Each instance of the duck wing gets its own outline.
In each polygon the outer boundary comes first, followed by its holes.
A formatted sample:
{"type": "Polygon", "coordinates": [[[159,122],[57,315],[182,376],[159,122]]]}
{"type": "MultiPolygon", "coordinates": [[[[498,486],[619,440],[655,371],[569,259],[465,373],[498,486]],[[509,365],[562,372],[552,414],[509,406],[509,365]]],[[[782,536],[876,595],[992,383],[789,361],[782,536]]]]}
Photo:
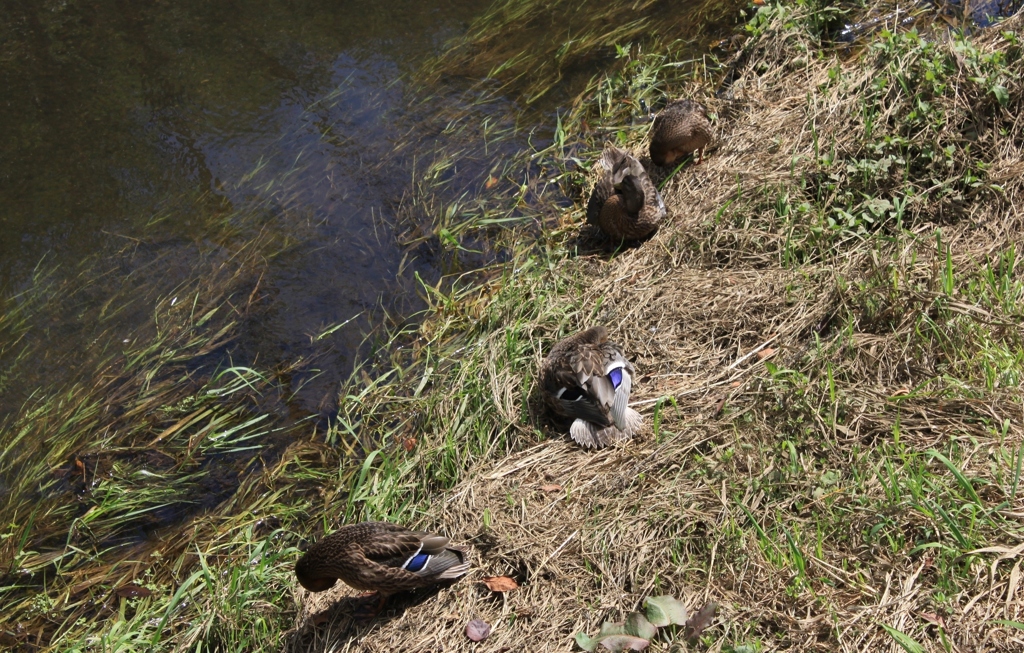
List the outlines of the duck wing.
{"type": "Polygon", "coordinates": [[[548,386],[551,398],[549,402],[558,414],[575,419],[580,419],[606,426],[611,424],[607,413],[597,401],[591,396],[588,382],[581,383],[577,372],[570,368],[562,368],[554,371],[548,380],[548,386]]]}
{"type": "Polygon", "coordinates": [[[617,196],[609,178],[603,178],[598,180],[593,189],[587,204],[586,217],[588,224],[597,225],[599,226],[601,222],[601,214],[608,200],[617,196]]]}
{"type": "MultiPolygon", "coordinates": [[[[356,540],[364,556],[375,563],[388,567],[402,567],[408,559],[420,552],[423,547],[423,536],[428,534],[407,529],[399,525],[386,522],[365,522],[367,532],[364,536],[356,540]]],[[[442,538],[446,544],[447,538],[442,538]]]]}
{"type": "Polygon", "coordinates": [[[662,197],[656,187],[645,172],[640,179],[640,186],[644,195],[644,206],[640,211],[638,217],[638,221],[644,223],[650,223],[656,226],[667,216],[667,210],[662,197]]]}
{"type": "Polygon", "coordinates": [[[350,575],[342,578],[349,584],[360,589],[371,589],[387,593],[422,587],[441,580],[457,578],[468,571],[467,551],[463,548],[449,545],[449,538],[421,531],[414,531],[399,525],[385,522],[367,522],[355,526],[362,527],[358,539],[354,538],[347,550],[347,565],[350,575]]]}
{"type": "Polygon", "coordinates": [[[606,202],[616,196],[614,173],[620,167],[628,154],[607,142],[598,163],[600,170],[599,175],[588,201],[587,210],[587,223],[595,225],[601,225],[601,214],[606,202]]]}

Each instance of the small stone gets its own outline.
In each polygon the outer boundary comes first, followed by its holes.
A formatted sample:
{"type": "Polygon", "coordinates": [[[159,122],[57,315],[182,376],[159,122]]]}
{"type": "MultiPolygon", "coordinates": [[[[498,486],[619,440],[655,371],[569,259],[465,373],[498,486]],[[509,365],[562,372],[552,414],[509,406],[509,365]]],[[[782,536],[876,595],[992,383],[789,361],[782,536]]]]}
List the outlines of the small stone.
{"type": "Polygon", "coordinates": [[[474,619],[467,624],[465,632],[467,637],[472,641],[479,642],[487,638],[491,632],[491,627],[487,622],[478,619],[474,619]]]}

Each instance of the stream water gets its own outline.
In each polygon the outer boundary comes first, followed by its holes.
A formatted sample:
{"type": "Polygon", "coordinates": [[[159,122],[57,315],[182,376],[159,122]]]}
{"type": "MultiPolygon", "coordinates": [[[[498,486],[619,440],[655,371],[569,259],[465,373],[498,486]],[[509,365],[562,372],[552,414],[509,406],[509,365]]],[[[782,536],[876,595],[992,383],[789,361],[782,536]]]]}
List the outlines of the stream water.
{"type": "MultiPolygon", "coordinates": [[[[247,319],[229,354],[233,363],[269,369],[315,354],[315,375],[297,381],[299,410],[327,415],[335,408],[338,383],[349,375],[366,336],[385,315],[398,320],[422,307],[416,276],[433,283],[444,265],[424,250],[411,251],[396,239],[397,213],[409,202],[416,177],[441,149],[458,151],[458,159],[444,171],[449,197],[472,196],[492,161],[526,147],[530,129],[534,145],[553,129],[555,111],[569,99],[568,91],[615,59],[610,45],[576,60],[551,83],[555,90],[523,114],[523,99],[506,94],[482,103],[469,92],[495,63],[485,59],[422,85],[416,73],[489,7],[480,1],[262,0],[211,3],[198,0],[3,2],[0,28],[0,303],[29,288],[41,267],[80,276],[82,261],[109,258],[131,246],[131,260],[101,271],[113,278],[147,267],[131,279],[155,299],[197,272],[198,259],[213,225],[230,220],[239,242],[270,231],[282,244],[260,281],[258,316],[247,319]],[[445,129],[450,114],[483,124],[514,126],[499,142],[452,143],[465,135],[445,129]]],[[[0,359],[0,418],[16,410],[37,387],[57,386],[75,377],[75,365],[55,352],[94,349],[97,336],[83,321],[88,306],[53,304],[39,320],[53,349],[5,387],[0,359]]],[[[735,2],[716,10],[713,29],[700,0],[678,4],[647,0],[630,15],[694,34],[695,51],[736,23],[735,2]]],[[[580,32],[591,17],[587,5],[565,5],[555,27],[541,32],[526,26],[492,48],[511,56],[544,40],[562,40],[580,32]]],[[[127,343],[136,324],[152,322],[151,308],[138,307],[120,317],[127,343]]],[[[109,299],[98,291],[87,301],[100,306],[109,299]]]]}
{"type": "MultiPolygon", "coordinates": [[[[268,228],[291,243],[283,255],[276,256],[260,286],[269,303],[258,321],[247,324],[241,342],[242,360],[260,358],[268,364],[307,352],[311,333],[351,320],[329,338],[327,374],[315,403],[327,394],[330,381],[347,374],[373,311],[408,312],[417,306],[408,281],[417,270],[430,277],[429,262],[409,260],[399,274],[404,254],[387,229],[410,181],[415,146],[384,168],[377,164],[392,155],[395,140],[411,138],[430,148],[429,134],[417,134],[406,78],[466,26],[482,7],[480,2],[329,0],[225,2],[100,0],[93,2],[4,2],[0,37],[0,153],[0,294],[8,297],[27,287],[41,262],[73,271],[82,260],[141,238],[167,261],[151,274],[168,285],[190,273],[189,259],[213,222],[230,213],[260,213],[240,226],[242,239],[268,228]]],[[[39,382],[59,382],[60,368],[39,382]]]]}

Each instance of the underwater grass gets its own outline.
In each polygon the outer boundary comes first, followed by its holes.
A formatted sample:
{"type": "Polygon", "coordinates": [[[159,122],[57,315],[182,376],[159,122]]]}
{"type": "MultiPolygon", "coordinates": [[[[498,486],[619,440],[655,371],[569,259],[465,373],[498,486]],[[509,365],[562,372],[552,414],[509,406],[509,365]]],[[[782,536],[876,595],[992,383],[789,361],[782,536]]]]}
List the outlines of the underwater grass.
{"type": "Polygon", "coordinates": [[[495,92],[519,98],[527,105],[535,103],[556,89],[572,98],[589,82],[596,64],[608,64],[614,59],[617,49],[631,43],[642,46],[660,41],[662,45],[676,39],[689,42],[691,52],[703,52],[719,33],[736,25],[743,3],[690,1],[682,4],[651,0],[626,3],[600,3],[587,0],[558,2],[500,0],[491,4],[487,11],[473,21],[466,34],[450,44],[445,53],[427,65],[422,73],[427,81],[451,75],[486,80],[495,92]]]}
{"type": "MultiPolygon", "coordinates": [[[[253,280],[248,274],[261,256],[236,268],[233,260],[207,272],[202,282],[179,286],[174,295],[157,308],[155,336],[117,339],[124,344],[88,361],[95,369],[82,365],[78,373],[88,381],[72,381],[63,387],[41,388],[29,397],[19,413],[7,418],[0,430],[0,475],[10,483],[2,506],[5,528],[0,544],[0,559],[5,561],[0,599],[9,618],[7,634],[18,638],[34,620],[66,625],[95,616],[96,581],[133,578],[134,558],[156,548],[150,537],[166,525],[208,506],[234,482],[223,480],[225,468],[253,458],[256,450],[270,450],[269,431],[281,429],[267,424],[266,416],[253,413],[253,397],[271,390],[272,382],[250,369],[230,368],[204,374],[195,363],[226,346],[236,328],[226,303],[234,298],[234,311],[246,308],[234,295],[251,296],[253,280]]],[[[101,315],[95,318],[100,340],[112,340],[101,315]]],[[[126,335],[113,319],[107,327],[119,336],[126,335]]]]}

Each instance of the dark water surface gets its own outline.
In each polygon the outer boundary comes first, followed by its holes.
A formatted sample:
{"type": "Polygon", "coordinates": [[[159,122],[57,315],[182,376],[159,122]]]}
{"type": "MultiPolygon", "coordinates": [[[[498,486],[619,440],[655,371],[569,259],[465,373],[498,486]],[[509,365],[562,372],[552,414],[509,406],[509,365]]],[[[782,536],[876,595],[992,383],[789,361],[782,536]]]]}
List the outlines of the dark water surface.
{"type": "MultiPolygon", "coordinates": [[[[270,306],[242,337],[251,358],[288,359],[326,327],[357,318],[330,337],[335,357],[326,366],[345,376],[375,308],[404,312],[416,306],[415,294],[395,284],[428,264],[406,258],[388,229],[394,208],[411,182],[411,153],[390,162],[395,140],[407,139],[421,117],[410,113],[407,77],[485,7],[478,1],[449,2],[345,0],[251,0],[247,2],[93,0],[89,2],[4,2],[0,21],[0,255],[0,293],[9,296],[24,287],[41,259],[71,269],[86,257],[143,234],[147,241],[187,242],[202,238],[211,220],[258,206],[263,218],[242,228],[280,230],[295,243],[274,261],[261,286],[270,306]]],[[[428,148],[430,134],[412,134],[428,148]]],[[[184,246],[179,259],[193,255],[184,246]]]]}
{"type": "Polygon", "coordinates": [[[324,141],[315,124],[323,119],[344,132],[347,141],[319,154],[352,160],[336,183],[342,197],[352,185],[361,186],[357,168],[361,149],[389,138],[390,116],[381,114],[401,102],[402,86],[393,84],[464,26],[480,3],[373,2],[369,1],[125,2],[6,2],[2,19],[0,135],[0,218],[6,235],[0,242],[0,286],[10,289],[47,252],[74,259],[93,249],[112,233],[134,227],[160,212],[172,210],[183,233],[197,217],[190,198],[203,191],[218,191],[252,169],[268,154],[290,159],[324,141]],[[329,115],[309,114],[305,108],[341,87],[346,97],[329,115]]]}

